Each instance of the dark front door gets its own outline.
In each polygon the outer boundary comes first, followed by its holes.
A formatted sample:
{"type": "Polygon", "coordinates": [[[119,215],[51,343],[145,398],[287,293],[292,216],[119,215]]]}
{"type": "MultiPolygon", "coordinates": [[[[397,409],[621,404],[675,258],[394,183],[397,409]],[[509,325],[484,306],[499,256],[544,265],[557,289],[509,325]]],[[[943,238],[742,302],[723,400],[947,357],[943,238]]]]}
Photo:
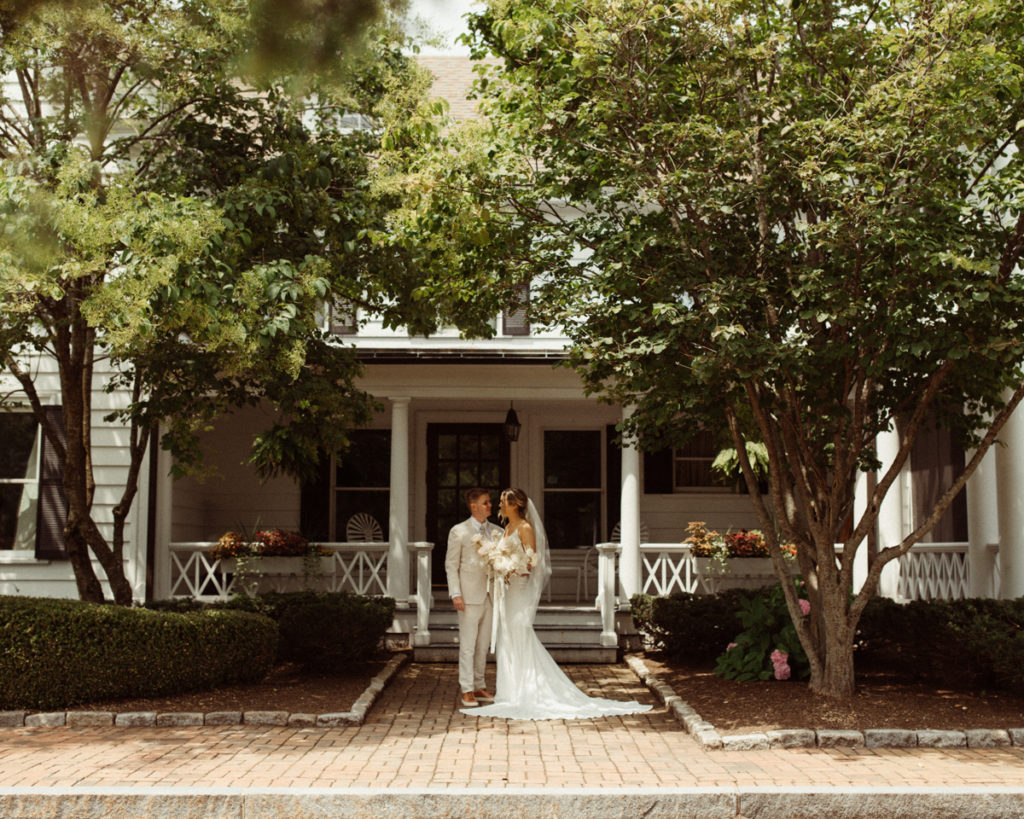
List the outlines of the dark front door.
{"type": "Polygon", "coordinates": [[[510,484],[510,449],[501,424],[429,424],[427,430],[428,473],[427,478],[427,537],[435,543],[433,554],[433,583],[440,585],[446,584],[444,562],[450,528],[470,515],[465,499],[466,491],[478,486],[490,491],[494,510],[491,520],[497,521],[498,494],[510,484]]]}

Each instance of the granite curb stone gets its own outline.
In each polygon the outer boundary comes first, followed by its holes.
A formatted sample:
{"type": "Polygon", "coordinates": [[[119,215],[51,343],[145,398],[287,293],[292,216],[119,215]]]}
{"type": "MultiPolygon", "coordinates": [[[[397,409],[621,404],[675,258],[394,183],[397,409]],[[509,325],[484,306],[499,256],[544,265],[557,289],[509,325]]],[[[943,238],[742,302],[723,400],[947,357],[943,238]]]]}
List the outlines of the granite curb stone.
{"type": "Polygon", "coordinates": [[[210,712],[204,715],[204,724],[208,726],[232,726],[241,724],[242,718],[242,711],[221,711],[219,712],[210,712]]]}
{"type": "Polygon", "coordinates": [[[865,742],[865,738],[863,732],[852,730],[826,729],[820,729],[816,731],[818,748],[833,748],[846,747],[851,748],[864,746],[865,742]]]}
{"type": "Polygon", "coordinates": [[[66,714],[66,725],[70,728],[112,727],[114,723],[114,713],[109,711],[68,711],[66,714]]]}
{"type": "Polygon", "coordinates": [[[896,729],[865,729],[863,733],[865,746],[869,748],[910,748],[917,747],[918,743],[917,732],[912,730],[896,729]]]}
{"type": "Polygon", "coordinates": [[[766,734],[770,748],[814,748],[816,744],[816,736],[814,731],[809,729],[779,729],[767,731],[766,734]]]}
{"type": "Polygon", "coordinates": [[[918,742],[918,747],[941,748],[961,748],[966,747],[967,743],[966,733],[962,731],[948,730],[922,730],[917,732],[918,742]]]}
{"type": "Polygon", "coordinates": [[[0,711],[0,727],[21,727],[24,723],[26,712],[22,711],[0,711]]]}
{"type": "Polygon", "coordinates": [[[1005,747],[1010,745],[1011,741],[1008,731],[995,729],[970,729],[965,731],[967,739],[967,744],[969,748],[984,748],[1005,747]]]}
{"type": "Polygon", "coordinates": [[[199,712],[163,712],[156,715],[156,725],[159,727],[191,727],[204,725],[204,714],[199,712]]]}
{"type": "Polygon", "coordinates": [[[157,712],[125,712],[116,714],[114,720],[115,727],[151,727],[157,724],[157,712]]]}
{"type": "Polygon", "coordinates": [[[367,713],[386,686],[409,658],[408,653],[393,656],[381,671],[377,673],[354,703],[351,711],[322,714],[292,714],[282,711],[254,711],[244,712],[224,711],[204,713],[200,712],[149,712],[71,711],[28,713],[24,711],[0,711],[0,727],[59,727],[80,728],[105,727],[176,727],[249,725],[307,727],[335,727],[341,725],[361,725],[365,720],[367,713]]]}
{"type": "Polygon", "coordinates": [[[519,816],[584,816],[594,819],[618,819],[623,816],[674,819],[683,816],[699,819],[753,819],[805,819],[829,816],[838,819],[937,819],[954,816],[976,819],[1002,819],[1024,815],[1024,788],[825,786],[821,787],[737,786],[688,787],[574,788],[372,788],[0,788],[0,813],[7,819],[47,819],[59,815],[93,819],[132,819],[139,816],[209,819],[267,819],[339,816],[384,819],[413,816],[423,819],[449,819],[454,816],[472,816],[478,819],[508,819],[519,816]]]}

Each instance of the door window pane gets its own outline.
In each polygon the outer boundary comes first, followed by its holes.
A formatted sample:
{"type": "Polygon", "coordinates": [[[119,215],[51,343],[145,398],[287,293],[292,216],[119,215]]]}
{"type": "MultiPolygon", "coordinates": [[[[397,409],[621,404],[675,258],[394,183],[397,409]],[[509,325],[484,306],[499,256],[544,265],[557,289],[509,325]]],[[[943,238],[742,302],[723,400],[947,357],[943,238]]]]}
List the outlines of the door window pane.
{"type": "Polygon", "coordinates": [[[574,491],[570,492],[545,492],[544,501],[544,523],[551,548],[572,548],[583,545],[591,545],[600,541],[599,525],[601,496],[599,491],[574,491]]]}
{"type": "Polygon", "coordinates": [[[544,434],[544,444],[545,488],[585,488],[600,487],[602,483],[601,466],[601,434],[599,430],[569,431],[547,430],[544,434]]]}

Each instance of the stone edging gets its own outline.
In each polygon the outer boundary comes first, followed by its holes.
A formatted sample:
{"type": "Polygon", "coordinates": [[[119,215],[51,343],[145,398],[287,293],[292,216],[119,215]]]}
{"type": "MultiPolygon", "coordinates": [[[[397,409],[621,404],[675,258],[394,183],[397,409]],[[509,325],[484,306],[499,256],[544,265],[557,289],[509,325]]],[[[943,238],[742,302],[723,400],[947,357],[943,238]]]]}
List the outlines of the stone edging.
{"type": "Polygon", "coordinates": [[[289,713],[284,711],[192,712],[150,712],[66,711],[29,714],[25,711],[0,711],[0,727],[67,727],[72,728],[229,726],[238,725],[302,727],[334,727],[357,726],[363,723],[370,708],[381,692],[399,670],[409,659],[409,652],[394,655],[356,700],[349,711],[320,714],[289,713]]]}
{"type": "Polygon", "coordinates": [[[826,748],[849,747],[886,748],[988,748],[1013,746],[1024,747],[1024,728],[944,730],[866,729],[862,731],[818,729],[785,729],[738,735],[721,735],[712,724],[706,721],[667,684],[651,673],[641,659],[635,655],[629,655],[624,660],[630,668],[705,750],[757,750],[781,748],[826,748]]]}

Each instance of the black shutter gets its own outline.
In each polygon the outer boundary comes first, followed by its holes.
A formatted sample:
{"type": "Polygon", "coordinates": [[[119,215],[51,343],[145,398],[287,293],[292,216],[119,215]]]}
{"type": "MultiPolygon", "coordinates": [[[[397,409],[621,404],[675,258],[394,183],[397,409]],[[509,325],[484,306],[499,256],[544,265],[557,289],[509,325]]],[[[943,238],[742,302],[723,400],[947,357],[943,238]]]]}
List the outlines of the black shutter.
{"type": "Polygon", "coordinates": [[[329,542],[333,539],[329,530],[330,510],[331,458],[323,453],[318,464],[316,477],[302,483],[300,497],[300,531],[310,541],[329,542]]]}
{"type": "Polygon", "coordinates": [[[330,314],[329,327],[330,333],[337,335],[355,335],[358,330],[357,309],[352,303],[345,300],[339,299],[330,306],[330,314]]]}
{"type": "Polygon", "coordinates": [[[656,451],[643,453],[644,493],[649,494],[668,494],[674,492],[673,477],[673,448],[668,448],[656,451]]]}
{"type": "Polygon", "coordinates": [[[612,531],[615,525],[620,519],[622,473],[621,468],[621,449],[617,441],[617,431],[615,425],[607,425],[606,430],[606,537],[610,537],[612,531]]]}
{"type": "MultiPolygon", "coordinates": [[[[63,463],[60,455],[44,433],[41,437],[41,452],[40,477],[37,510],[37,529],[35,555],[37,559],[53,560],[68,559],[64,538],[64,530],[67,519],[68,506],[63,484],[63,463]]],[[[46,416],[62,445],[67,446],[61,406],[44,407],[46,416]]]]}

